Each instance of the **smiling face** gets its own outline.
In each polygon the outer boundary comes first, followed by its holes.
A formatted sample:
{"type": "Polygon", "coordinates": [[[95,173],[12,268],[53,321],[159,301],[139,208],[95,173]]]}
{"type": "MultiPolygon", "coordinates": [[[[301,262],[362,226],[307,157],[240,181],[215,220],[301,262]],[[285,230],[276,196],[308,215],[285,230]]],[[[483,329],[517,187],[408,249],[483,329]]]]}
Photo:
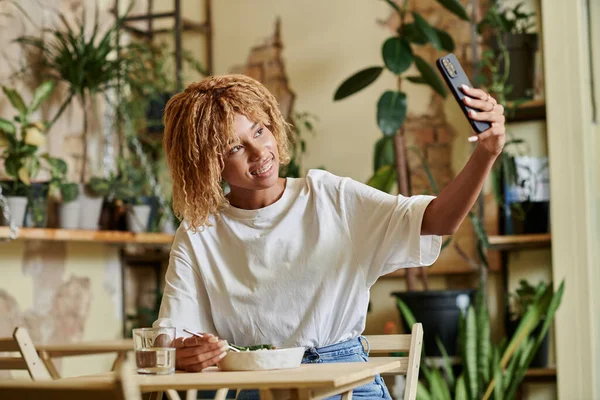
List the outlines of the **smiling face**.
{"type": "Polygon", "coordinates": [[[271,131],[263,124],[250,121],[245,115],[235,114],[235,132],[238,140],[230,144],[228,151],[224,157],[224,168],[222,174],[223,179],[229,184],[232,193],[244,191],[258,191],[271,188],[278,183],[279,167],[279,158],[277,142],[271,131]]]}

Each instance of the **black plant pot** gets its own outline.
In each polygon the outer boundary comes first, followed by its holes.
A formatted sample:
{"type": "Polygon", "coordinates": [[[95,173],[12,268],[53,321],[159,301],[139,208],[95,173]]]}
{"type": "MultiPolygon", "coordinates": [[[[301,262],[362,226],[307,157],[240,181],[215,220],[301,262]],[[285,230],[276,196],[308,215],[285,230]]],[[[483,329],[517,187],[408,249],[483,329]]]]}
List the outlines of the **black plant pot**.
{"type": "Polygon", "coordinates": [[[517,203],[511,204],[505,215],[505,234],[522,234],[545,233],[550,232],[550,206],[548,201],[533,202],[529,201],[517,203]]]}
{"type": "Polygon", "coordinates": [[[174,94],[170,93],[163,93],[150,99],[148,107],[146,114],[147,122],[147,133],[159,133],[164,130],[164,126],[162,122],[164,111],[166,104],[170,98],[174,94]]]}
{"type": "MultiPolygon", "coordinates": [[[[513,34],[507,33],[503,35],[503,40],[509,55],[510,61],[508,80],[507,84],[512,85],[512,90],[507,96],[507,100],[512,100],[525,98],[532,99],[534,94],[535,70],[535,56],[538,49],[538,34],[513,34]]],[[[496,52],[500,51],[499,46],[495,37],[492,42],[492,47],[496,52]]],[[[500,69],[502,75],[504,71],[504,66],[501,62],[500,69]]]]}
{"type": "Polygon", "coordinates": [[[27,208],[25,216],[25,227],[45,228],[47,227],[48,219],[48,206],[49,182],[36,182],[31,184],[27,208]]]}
{"type": "MultiPolygon", "coordinates": [[[[529,368],[544,368],[548,366],[549,340],[549,332],[547,332],[533,358],[529,368]]],[[[520,320],[515,320],[517,321],[509,320],[507,327],[507,334],[508,338],[512,338],[518,327],[520,320]]],[[[532,332],[530,336],[537,338],[541,332],[544,321],[543,319],[538,325],[532,332]]]]}
{"type": "MultiPolygon", "coordinates": [[[[424,338],[423,343],[425,354],[432,357],[438,357],[442,356],[436,341],[436,336],[440,339],[449,355],[454,357],[458,352],[458,337],[460,310],[458,304],[467,306],[473,302],[475,289],[465,290],[429,291],[397,292],[392,292],[393,296],[402,300],[409,308],[418,322],[423,323],[424,338]]],[[[401,315],[405,331],[409,333],[409,328],[401,315]]]]}

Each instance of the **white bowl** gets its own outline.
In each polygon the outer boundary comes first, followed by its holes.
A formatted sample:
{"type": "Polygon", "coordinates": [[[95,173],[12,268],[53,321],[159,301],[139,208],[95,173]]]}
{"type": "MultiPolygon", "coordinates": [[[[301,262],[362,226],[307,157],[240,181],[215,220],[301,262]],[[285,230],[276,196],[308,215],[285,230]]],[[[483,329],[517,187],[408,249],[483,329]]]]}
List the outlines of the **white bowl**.
{"type": "Polygon", "coordinates": [[[271,350],[264,350],[235,352],[229,351],[225,357],[217,364],[219,368],[224,371],[251,371],[264,370],[287,369],[295,368],[300,366],[305,351],[305,347],[296,347],[294,348],[287,348],[271,350]]]}

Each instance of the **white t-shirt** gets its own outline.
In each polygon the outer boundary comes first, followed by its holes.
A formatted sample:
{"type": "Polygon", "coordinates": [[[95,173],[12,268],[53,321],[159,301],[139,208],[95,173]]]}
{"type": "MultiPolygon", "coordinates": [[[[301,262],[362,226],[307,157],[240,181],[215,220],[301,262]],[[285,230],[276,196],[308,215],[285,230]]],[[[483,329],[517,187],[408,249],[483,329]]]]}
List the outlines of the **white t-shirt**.
{"type": "Polygon", "coordinates": [[[302,346],[320,347],[357,337],[364,331],[370,288],[378,278],[399,268],[431,265],[440,254],[441,236],[420,236],[423,214],[433,196],[392,196],[350,179],[338,177],[325,171],[310,170],[306,178],[288,179],[282,197],[273,204],[259,210],[244,210],[229,206],[219,218],[210,218],[214,226],[192,233],[185,222],[178,229],[172,247],[160,313],[160,318],[170,318],[181,334],[183,328],[212,333],[239,345],[272,344],[278,347],[302,346]]]}

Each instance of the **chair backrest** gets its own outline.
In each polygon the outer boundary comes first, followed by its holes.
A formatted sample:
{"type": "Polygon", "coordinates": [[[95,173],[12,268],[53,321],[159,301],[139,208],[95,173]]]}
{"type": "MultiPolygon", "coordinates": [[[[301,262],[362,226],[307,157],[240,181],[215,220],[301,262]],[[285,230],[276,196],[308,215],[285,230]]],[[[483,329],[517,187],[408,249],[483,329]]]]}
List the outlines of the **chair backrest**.
{"type": "Polygon", "coordinates": [[[117,372],[114,376],[114,380],[110,382],[99,382],[92,379],[88,380],[80,379],[74,380],[64,379],[52,381],[43,381],[39,382],[23,380],[14,380],[0,381],[0,398],[4,400],[15,400],[39,398],[46,400],[73,400],[77,399],[96,400],[114,399],[125,400],[141,400],[142,398],[138,382],[134,374],[134,370],[129,362],[124,362],[117,372]]]}
{"type": "Polygon", "coordinates": [[[34,381],[43,381],[52,379],[48,370],[36,351],[30,336],[26,328],[17,327],[14,332],[12,338],[0,338],[0,352],[6,352],[19,353],[19,356],[0,356],[0,370],[27,370],[34,381]]]}
{"type": "Polygon", "coordinates": [[[369,343],[370,355],[379,356],[385,355],[387,356],[391,353],[408,353],[408,357],[387,357],[392,359],[398,359],[402,365],[397,369],[389,373],[406,375],[406,383],[404,396],[404,400],[415,400],[419,373],[423,335],[422,323],[415,323],[412,328],[411,334],[379,335],[371,335],[365,336],[369,343]]]}

